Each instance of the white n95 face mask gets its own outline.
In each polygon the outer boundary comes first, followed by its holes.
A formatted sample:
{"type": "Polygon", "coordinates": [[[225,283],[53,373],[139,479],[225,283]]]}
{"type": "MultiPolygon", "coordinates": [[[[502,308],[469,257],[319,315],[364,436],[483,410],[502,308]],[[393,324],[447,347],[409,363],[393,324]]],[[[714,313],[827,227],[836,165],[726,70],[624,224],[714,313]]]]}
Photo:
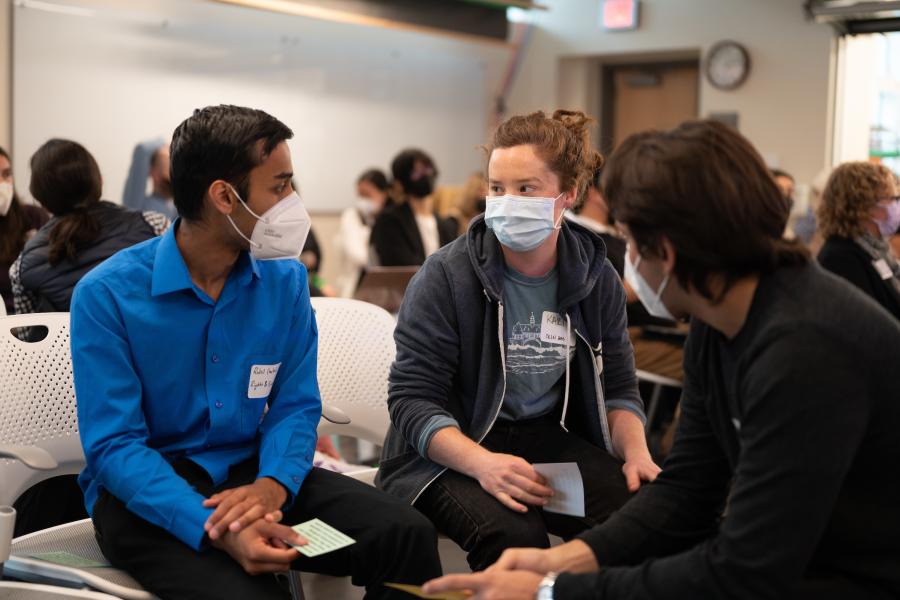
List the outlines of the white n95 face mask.
{"type": "Polygon", "coordinates": [[[670,275],[667,274],[660,286],[658,291],[654,291],[637,269],[640,264],[642,258],[639,254],[636,263],[632,264],[629,251],[626,249],[625,258],[625,280],[635,292],[641,302],[651,316],[658,318],[675,321],[676,319],[661,300],[661,296],[665,289],[669,281],[670,275]]]}
{"type": "Polygon", "coordinates": [[[14,189],[12,183],[8,182],[0,183],[0,217],[5,217],[8,213],[11,207],[14,195],[14,189]]]}
{"type": "Polygon", "coordinates": [[[552,198],[515,196],[507,195],[487,198],[484,218],[487,225],[494,233],[500,243],[515,252],[527,252],[540,246],[554,230],[559,229],[564,211],[560,214],[559,220],[554,219],[555,201],[564,194],[552,198]]]}
{"type": "Polygon", "coordinates": [[[254,213],[233,187],[229,185],[232,191],[247,211],[257,219],[250,238],[246,237],[234,223],[229,214],[227,218],[239,235],[249,243],[251,256],[260,260],[297,259],[301,253],[311,227],[311,219],[296,191],[285,197],[260,216],[254,213]]]}

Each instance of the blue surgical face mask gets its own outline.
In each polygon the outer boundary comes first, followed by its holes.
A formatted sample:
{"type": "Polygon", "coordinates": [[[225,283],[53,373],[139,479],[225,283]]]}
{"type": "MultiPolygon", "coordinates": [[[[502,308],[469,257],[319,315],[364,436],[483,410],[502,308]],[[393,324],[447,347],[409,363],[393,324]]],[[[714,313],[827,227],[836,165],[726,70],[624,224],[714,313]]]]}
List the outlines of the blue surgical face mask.
{"type": "Polygon", "coordinates": [[[555,198],[529,197],[508,195],[486,198],[485,222],[492,230],[501,244],[515,252],[527,252],[533,250],[542,244],[554,230],[559,229],[564,210],[558,220],[554,218],[555,202],[564,194],[561,194],[555,198]]]}

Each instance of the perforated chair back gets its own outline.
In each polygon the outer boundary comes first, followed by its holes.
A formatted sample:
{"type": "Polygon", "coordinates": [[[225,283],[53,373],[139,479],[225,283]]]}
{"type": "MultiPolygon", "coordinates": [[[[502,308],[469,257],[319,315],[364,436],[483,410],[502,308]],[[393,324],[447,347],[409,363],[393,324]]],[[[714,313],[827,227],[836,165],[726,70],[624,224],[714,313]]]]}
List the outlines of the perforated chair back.
{"type": "Polygon", "coordinates": [[[10,504],[28,488],[45,479],[64,474],[77,474],[85,464],[78,430],[69,338],[69,313],[39,313],[0,317],[0,444],[40,447],[50,453],[59,464],[56,470],[36,471],[15,460],[0,459],[0,504],[10,504]],[[45,338],[36,342],[24,342],[10,331],[14,328],[31,328],[33,334],[41,325],[49,330],[45,338]]]}
{"type": "Polygon", "coordinates": [[[387,311],[375,305],[355,300],[339,298],[312,298],[312,305],[315,310],[319,334],[318,347],[318,379],[323,405],[340,408],[352,421],[348,424],[335,424],[322,420],[318,429],[320,435],[336,434],[359,438],[382,446],[390,421],[387,406],[388,374],[395,355],[393,335],[395,320],[387,311]]]}

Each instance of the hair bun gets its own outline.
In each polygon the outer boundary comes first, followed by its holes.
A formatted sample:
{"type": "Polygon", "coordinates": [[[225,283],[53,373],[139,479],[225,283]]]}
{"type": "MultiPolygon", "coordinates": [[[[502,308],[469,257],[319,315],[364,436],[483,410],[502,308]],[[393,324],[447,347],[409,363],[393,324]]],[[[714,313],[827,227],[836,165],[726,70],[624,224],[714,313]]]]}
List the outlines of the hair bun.
{"type": "Polygon", "coordinates": [[[552,119],[561,123],[570,131],[578,137],[585,140],[589,134],[589,127],[597,121],[580,111],[574,110],[556,109],[553,114],[552,119]]]}

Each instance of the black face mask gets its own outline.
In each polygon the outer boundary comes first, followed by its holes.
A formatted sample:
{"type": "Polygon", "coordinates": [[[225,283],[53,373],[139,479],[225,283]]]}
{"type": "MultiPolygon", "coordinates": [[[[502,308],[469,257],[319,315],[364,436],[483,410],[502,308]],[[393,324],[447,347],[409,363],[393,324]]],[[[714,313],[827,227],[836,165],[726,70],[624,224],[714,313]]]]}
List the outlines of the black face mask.
{"type": "Polygon", "coordinates": [[[409,180],[404,183],[404,189],[408,195],[419,198],[423,198],[432,194],[434,187],[434,178],[430,176],[426,176],[416,180],[409,180]]]}

